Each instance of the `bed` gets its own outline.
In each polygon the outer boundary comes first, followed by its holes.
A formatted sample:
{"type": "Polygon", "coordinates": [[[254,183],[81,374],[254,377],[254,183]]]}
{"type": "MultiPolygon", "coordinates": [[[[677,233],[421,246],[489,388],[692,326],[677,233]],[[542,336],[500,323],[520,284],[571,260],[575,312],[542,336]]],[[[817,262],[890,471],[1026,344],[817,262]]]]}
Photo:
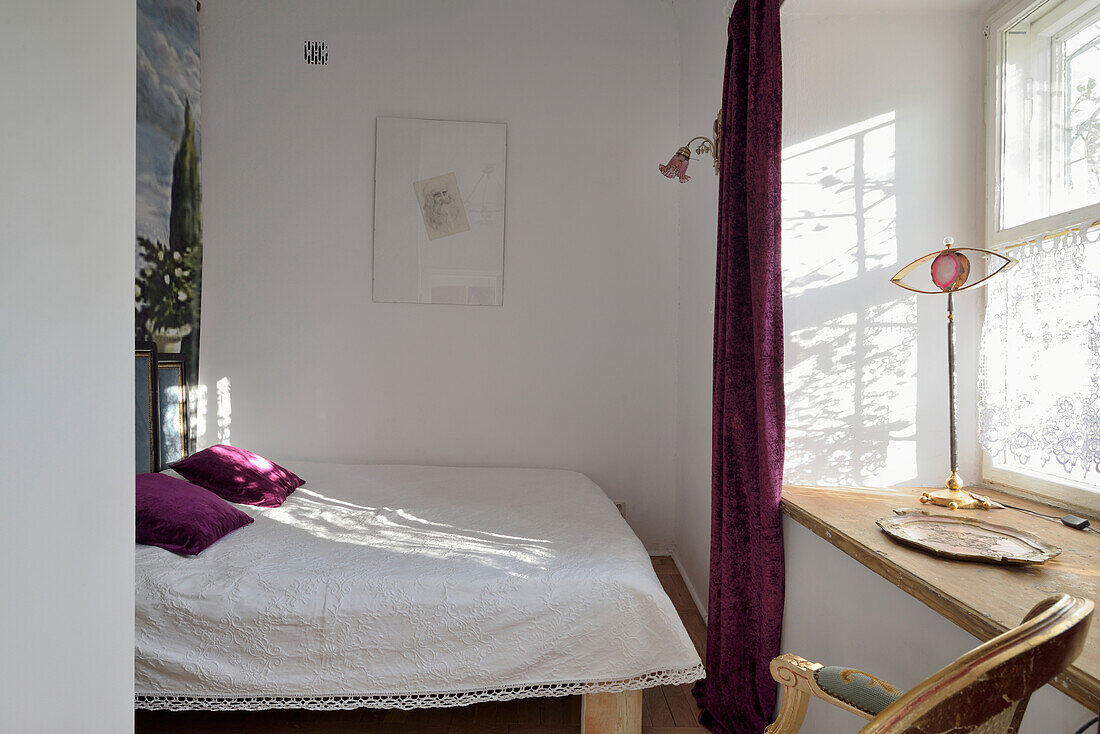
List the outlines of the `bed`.
{"type": "Polygon", "coordinates": [[[147,545],[136,550],[135,705],[144,709],[403,708],[450,706],[523,697],[585,694],[586,723],[608,714],[623,725],[606,731],[631,731],[640,726],[640,689],[688,682],[704,677],[700,660],[641,543],[601,489],[584,475],[564,470],[284,463],[306,481],[278,508],[238,506],[256,520],[191,558],[147,545]]]}

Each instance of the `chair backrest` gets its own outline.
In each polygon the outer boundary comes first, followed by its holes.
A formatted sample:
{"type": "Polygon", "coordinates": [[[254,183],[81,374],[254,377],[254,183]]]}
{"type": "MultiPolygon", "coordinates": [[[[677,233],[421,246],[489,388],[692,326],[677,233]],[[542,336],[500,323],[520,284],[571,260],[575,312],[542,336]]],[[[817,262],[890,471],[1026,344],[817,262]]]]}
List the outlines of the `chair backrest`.
{"type": "Polygon", "coordinates": [[[1016,734],[1030,695],[1071,664],[1083,648],[1093,608],[1092,602],[1063,594],[1046,599],[1029,612],[1023,623],[971,651],[913,688],[876,716],[860,730],[860,734],[945,734],[1016,734]]]}

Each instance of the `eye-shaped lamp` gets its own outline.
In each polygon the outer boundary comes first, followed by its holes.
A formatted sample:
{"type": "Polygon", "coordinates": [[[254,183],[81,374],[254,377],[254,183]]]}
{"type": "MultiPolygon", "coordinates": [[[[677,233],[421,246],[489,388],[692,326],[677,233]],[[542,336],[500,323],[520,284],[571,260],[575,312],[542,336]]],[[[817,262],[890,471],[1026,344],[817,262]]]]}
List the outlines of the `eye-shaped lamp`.
{"type": "Polygon", "coordinates": [[[944,238],[944,249],[924,255],[902,268],[890,279],[894,284],[916,293],[925,294],[947,294],[948,363],[950,398],[950,451],[951,473],[946,482],[946,489],[923,493],[920,498],[921,503],[930,503],[956,509],[974,508],[991,509],[1000,505],[986,497],[963,490],[964,483],[958,472],[957,397],[955,350],[956,345],[953,297],[955,293],[983,286],[992,278],[1008,271],[1018,263],[1016,259],[992,250],[964,247],[956,248],[951,237],[944,238]],[[916,287],[902,281],[922,264],[930,263],[930,274],[935,290],[916,287]],[[988,256],[994,265],[985,276],[971,280],[970,258],[965,253],[980,256],[988,256]]]}

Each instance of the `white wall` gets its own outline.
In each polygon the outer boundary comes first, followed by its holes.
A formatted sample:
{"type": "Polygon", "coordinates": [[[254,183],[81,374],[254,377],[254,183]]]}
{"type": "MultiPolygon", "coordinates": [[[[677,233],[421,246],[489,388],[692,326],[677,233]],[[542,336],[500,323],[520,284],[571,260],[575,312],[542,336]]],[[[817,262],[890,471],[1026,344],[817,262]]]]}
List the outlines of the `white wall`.
{"type": "MultiPolygon", "coordinates": [[[[713,309],[715,292],[718,178],[705,161],[696,161],[692,181],[679,187],[679,284],[680,304],[677,329],[677,473],[676,556],[684,571],[685,580],[705,609],[709,571],[710,512],[711,502],[713,309]]],[[[681,52],[680,116],[680,138],[685,141],[698,135],[711,135],[712,123],[721,105],[727,29],[719,3],[705,0],[676,0],[675,5],[681,52]]]]}
{"type": "Polygon", "coordinates": [[[675,488],[675,346],[677,282],[676,188],[654,170],[677,147],[679,55],[672,7],[661,0],[576,0],[548,3],[531,0],[273,2],[214,0],[201,12],[205,245],[201,375],[209,395],[206,443],[217,443],[215,384],[228,377],[231,392],[230,441],[275,457],[347,462],[390,462],[561,467],[582,471],[627,505],[628,520],[650,549],[670,547],[675,488]],[[371,303],[371,277],[375,117],[381,115],[508,123],[507,205],[503,307],[469,307],[371,303]],[[300,46],[305,39],[329,42],[329,66],[304,65],[300,46]]]}
{"type": "MultiPolygon", "coordinates": [[[[888,281],[902,265],[937,246],[948,233],[959,243],[980,243],[983,219],[982,32],[976,4],[966,12],[805,12],[833,6],[829,3],[791,2],[784,11],[784,259],[788,437],[785,482],[821,485],[939,486],[947,474],[947,389],[944,302],[941,298],[911,296],[888,281]]],[[[975,645],[970,636],[795,523],[785,520],[788,583],[783,649],[828,663],[862,666],[906,687],[975,645]]],[[[711,351],[716,182],[701,174],[681,189],[677,468],[679,484],[676,554],[694,588],[705,604],[709,548],[711,351]]],[[[726,29],[719,2],[676,0],[682,52],[681,137],[685,139],[702,131],[720,100],[726,29]]],[[[978,478],[975,401],[978,298],[958,297],[961,469],[964,478],[978,478]]],[[[1050,687],[1037,696],[1025,722],[1026,731],[1070,731],[1088,718],[1083,709],[1050,687]]],[[[851,717],[813,705],[805,727],[820,734],[852,730],[851,717]]]]}
{"type": "MultiPolygon", "coordinates": [[[[961,243],[979,244],[983,223],[982,36],[979,16],[958,14],[821,15],[791,13],[785,16],[784,209],[784,258],[788,447],[786,483],[938,486],[949,474],[947,433],[946,304],[942,297],[911,295],[888,281],[908,261],[940,246],[945,234],[961,243]]],[[[978,479],[975,395],[978,296],[971,292],[957,297],[960,467],[963,478],[978,479]]]]}
{"type": "MultiPolygon", "coordinates": [[[[823,485],[938,485],[947,476],[947,390],[944,300],[913,296],[891,284],[888,278],[906,262],[938,246],[945,233],[960,243],[977,243],[981,232],[981,32],[978,14],[914,13],[823,14],[790,11],[784,14],[784,259],[788,442],[785,482],[823,485]]],[[[681,190],[678,449],[679,505],[677,552],[700,592],[705,592],[705,536],[709,527],[711,359],[716,181],[703,175],[681,190]]],[[[687,0],[677,3],[682,49],[682,137],[693,135],[720,100],[725,33],[713,2],[687,0]]],[[[978,474],[974,388],[976,369],[977,301],[973,296],[958,297],[961,469],[965,478],[978,474]]]]}
{"type": "Polygon", "coordinates": [[[0,729],[6,732],[125,732],[133,728],[133,361],[133,289],[135,125],[135,7],[132,0],[43,2],[12,0],[0,9],[0,196],[0,454],[5,505],[0,532],[0,729]]]}

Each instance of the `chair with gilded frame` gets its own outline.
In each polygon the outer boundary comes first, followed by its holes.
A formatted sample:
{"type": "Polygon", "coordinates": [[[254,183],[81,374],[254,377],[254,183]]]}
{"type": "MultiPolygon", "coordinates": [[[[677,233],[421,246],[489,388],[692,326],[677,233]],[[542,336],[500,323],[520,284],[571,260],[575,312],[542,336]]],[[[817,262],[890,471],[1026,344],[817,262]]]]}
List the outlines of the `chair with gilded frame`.
{"type": "Polygon", "coordinates": [[[765,734],[793,734],[801,727],[811,698],[820,699],[869,720],[859,734],[901,734],[905,732],[925,734],[1016,734],[1031,694],[1070,665],[1083,649],[1094,603],[1063,594],[1048,598],[1033,608],[1019,625],[967,653],[905,693],[873,675],[850,668],[826,667],[786,653],[771,661],[772,677],[783,686],[783,697],[777,719],[767,729],[765,734]]]}

